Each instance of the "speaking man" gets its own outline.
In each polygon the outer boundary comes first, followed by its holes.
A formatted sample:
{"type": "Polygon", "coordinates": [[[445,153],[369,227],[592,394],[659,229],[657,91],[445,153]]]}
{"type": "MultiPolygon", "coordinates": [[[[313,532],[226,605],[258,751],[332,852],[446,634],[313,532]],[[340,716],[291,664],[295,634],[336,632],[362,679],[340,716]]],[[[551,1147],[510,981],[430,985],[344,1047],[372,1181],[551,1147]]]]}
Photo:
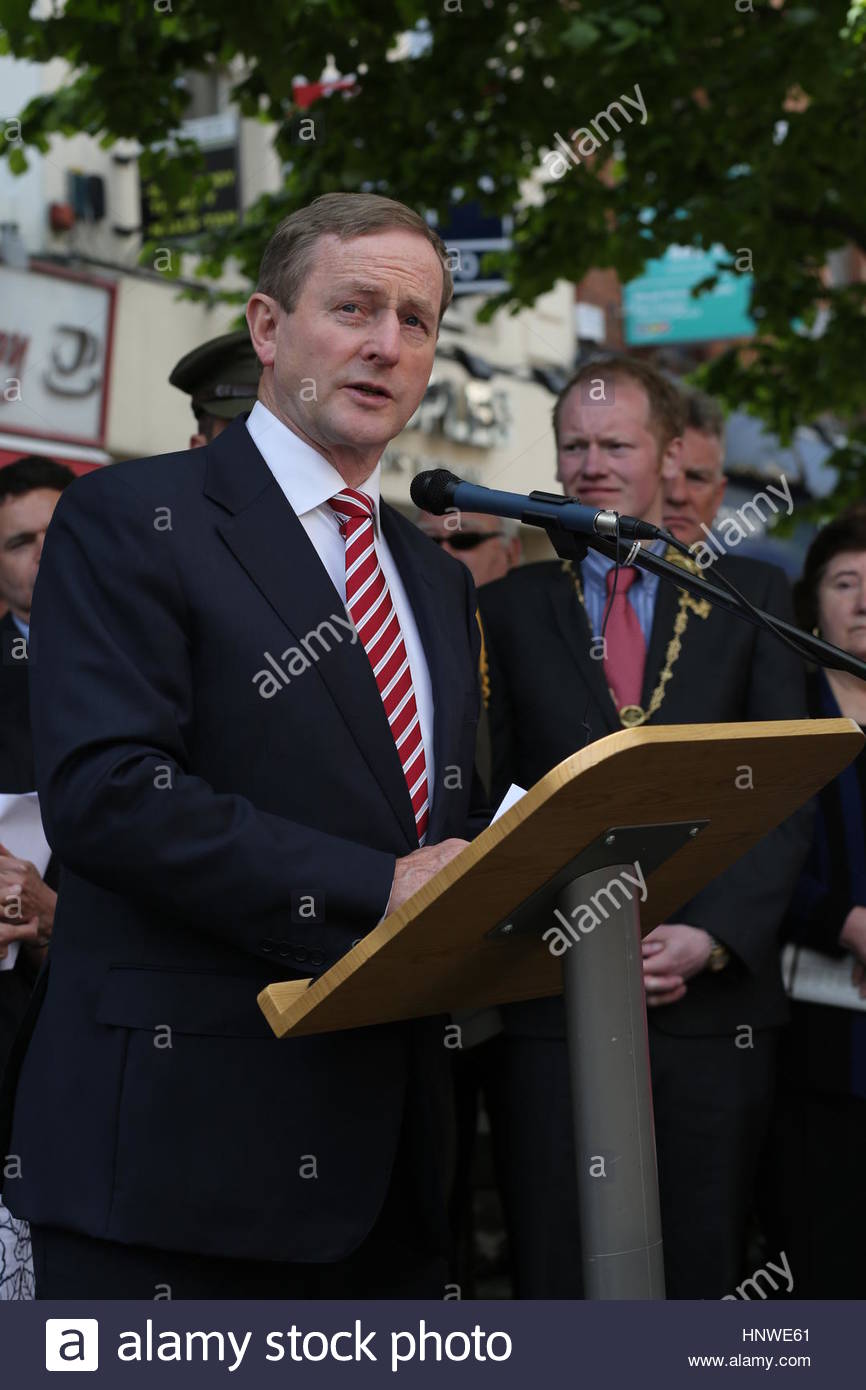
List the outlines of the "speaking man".
{"type": "Polygon", "coordinates": [[[431,371],[438,328],[452,291],[442,243],[414,211],[373,194],[328,194],[282,221],[269,242],[246,317],[261,370],[256,406],[200,449],[117,465],[85,479],[61,501],[48,536],[34,602],[31,670],[37,775],[47,834],[64,870],[47,988],[18,1081],[9,1151],[18,1157],[4,1195],[14,1213],[31,1220],[38,1297],[121,1297],[267,1297],[442,1296],[449,1182],[448,1069],[443,1027],[433,1020],[277,1042],[262,1019],[255,996],[268,981],[318,976],[461,851],[468,833],[478,692],[478,633],[471,577],[379,499],[379,456],[419,405],[431,371]]]}
{"type": "MultiPolygon", "coordinates": [[[[737,1286],[757,1162],[767,1123],[777,1031],[787,1016],[776,947],[777,930],[806,848],[805,826],[797,819],[776,830],[644,940],[643,950],[668,1297],[720,1298],[737,1286]]],[[[527,787],[590,740],[647,722],[680,723],[796,718],[806,714],[800,660],[767,635],[634,567],[621,567],[613,596],[613,564],[592,550],[577,568],[552,561],[525,567],[479,593],[490,666],[494,798],[512,781],[527,787]]],[[[574,1297],[580,1293],[580,1245],[562,1000],[552,999],[507,1006],[493,1118],[508,1165],[504,1193],[521,1296],[574,1297]]],[[[587,504],[662,523],[663,488],[681,467],[682,403],[675,387],[651,367],[634,359],[613,357],[583,364],[560,396],[554,411],[558,476],[566,493],[587,504]]],[[[791,606],[783,575],[771,566],[749,562],[752,601],[786,619],[791,606]]],[[[719,774],[735,780],[749,796],[749,769],[730,767],[719,774]]],[[[744,566],[735,556],[717,562],[739,584],[744,566]]]]}

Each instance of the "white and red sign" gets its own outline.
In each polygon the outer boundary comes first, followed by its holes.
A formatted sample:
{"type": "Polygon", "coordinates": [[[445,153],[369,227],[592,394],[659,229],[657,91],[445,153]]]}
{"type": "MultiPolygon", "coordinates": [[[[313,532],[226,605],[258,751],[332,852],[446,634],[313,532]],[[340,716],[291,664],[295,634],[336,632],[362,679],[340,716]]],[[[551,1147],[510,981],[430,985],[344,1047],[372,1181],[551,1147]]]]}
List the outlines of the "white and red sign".
{"type": "Polygon", "coordinates": [[[0,432],[73,445],[100,446],[104,443],[111,353],[115,289],[110,281],[42,264],[23,270],[0,266],[0,432]]]}

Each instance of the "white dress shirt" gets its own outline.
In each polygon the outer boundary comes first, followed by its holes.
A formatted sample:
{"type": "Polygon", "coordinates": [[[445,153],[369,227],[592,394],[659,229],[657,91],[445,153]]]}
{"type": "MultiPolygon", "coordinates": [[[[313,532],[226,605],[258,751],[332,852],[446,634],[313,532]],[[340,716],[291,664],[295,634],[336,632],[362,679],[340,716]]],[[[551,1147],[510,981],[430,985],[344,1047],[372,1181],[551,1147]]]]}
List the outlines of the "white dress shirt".
{"type": "MultiPolygon", "coordinates": [[[[345,542],[340,533],[340,523],[327,502],[346,486],[344,479],[321,454],[301,439],[257,400],[246,422],[251,437],[303,527],[331,580],[344,608],[346,596],[345,567],[345,542]]],[[[388,586],[402,632],[410,667],[425,754],[430,805],[432,813],[434,780],[432,687],[426,657],[412,609],[398,570],[381,529],[380,510],[380,468],[379,464],[359,489],[371,497],[374,505],[373,519],[376,553],[388,586]]]]}

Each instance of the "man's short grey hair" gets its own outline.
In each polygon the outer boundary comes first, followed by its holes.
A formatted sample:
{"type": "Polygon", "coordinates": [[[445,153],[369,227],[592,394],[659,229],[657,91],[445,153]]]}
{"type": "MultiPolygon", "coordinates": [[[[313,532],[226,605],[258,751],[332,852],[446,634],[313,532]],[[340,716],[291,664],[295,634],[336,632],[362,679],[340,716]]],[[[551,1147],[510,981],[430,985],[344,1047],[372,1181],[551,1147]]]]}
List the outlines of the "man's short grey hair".
{"type": "Polygon", "coordinates": [[[723,443],[725,436],[725,414],[718,402],[706,393],[691,387],[681,386],[685,412],[685,428],[694,430],[700,433],[713,436],[723,443]]]}
{"type": "Polygon", "coordinates": [[[275,299],[288,314],[293,311],[310,270],[317,243],[321,237],[331,235],[343,241],[397,229],[408,230],[424,238],[434,249],[443,272],[439,309],[439,323],[453,296],[453,283],[447,249],[439,236],[418,213],[398,201],[377,194],[354,192],[335,192],[322,195],[286,217],[279,223],[265,247],[259,271],[257,290],[275,299]]]}

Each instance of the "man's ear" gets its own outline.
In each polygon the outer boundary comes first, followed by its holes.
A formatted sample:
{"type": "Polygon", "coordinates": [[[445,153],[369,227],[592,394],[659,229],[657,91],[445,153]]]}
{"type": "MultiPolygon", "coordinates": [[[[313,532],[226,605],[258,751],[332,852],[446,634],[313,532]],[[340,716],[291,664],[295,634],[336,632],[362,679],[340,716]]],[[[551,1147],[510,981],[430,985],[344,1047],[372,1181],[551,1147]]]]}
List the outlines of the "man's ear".
{"type": "Polygon", "coordinates": [[[662,453],[661,470],[661,478],[667,480],[676,477],[682,465],[683,459],[683,449],[684,441],[682,436],[677,436],[670,441],[662,453]]]}
{"type": "Polygon", "coordinates": [[[278,317],[281,310],[276,300],[256,290],[251,296],[246,307],[245,314],[253,347],[263,367],[272,366],[276,352],[276,336],[278,317]]]}

